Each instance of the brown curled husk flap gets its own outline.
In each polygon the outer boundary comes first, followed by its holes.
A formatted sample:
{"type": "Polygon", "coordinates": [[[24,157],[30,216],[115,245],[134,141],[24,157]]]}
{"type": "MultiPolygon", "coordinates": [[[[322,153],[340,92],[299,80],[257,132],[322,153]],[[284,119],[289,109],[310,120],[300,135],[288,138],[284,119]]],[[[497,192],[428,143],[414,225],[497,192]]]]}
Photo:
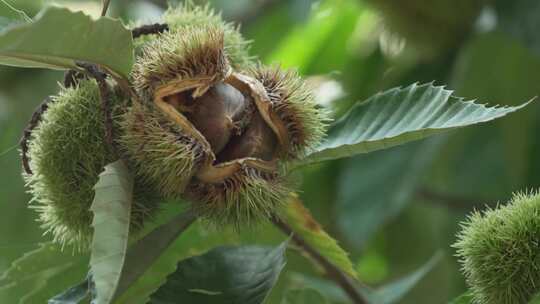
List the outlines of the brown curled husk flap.
{"type": "MultiPolygon", "coordinates": [[[[167,117],[198,142],[203,149],[203,158],[186,189],[186,195],[193,203],[194,208],[202,217],[209,218],[213,222],[244,223],[255,223],[255,219],[266,218],[277,211],[284,201],[283,197],[291,191],[286,187],[278,167],[279,155],[286,151],[289,140],[284,126],[279,117],[272,112],[270,100],[261,84],[251,77],[236,73],[231,73],[222,81],[241,92],[247,102],[253,103],[253,110],[246,127],[240,134],[232,139],[228,143],[248,144],[250,152],[263,150],[261,159],[238,153],[232,155],[242,155],[237,159],[228,159],[222,162],[218,161],[220,154],[214,153],[208,140],[191,122],[181,110],[185,108],[181,102],[197,103],[212,87],[205,79],[192,79],[180,82],[174,82],[161,86],[155,91],[154,100],[157,106],[167,117]],[[263,144],[269,145],[272,149],[256,149],[250,146],[257,139],[263,144]],[[262,128],[261,135],[265,140],[257,138],[258,133],[250,137],[251,131],[256,132],[262,128]],[[265,127],[271,133],[263,133],[265,127]],[[258,125],[253,124],[259,120],[258,125]],[[248,136],[244,140],[242,136],[248,136]]],[[[235,147],[226,146],[226,149],[234,149],[235,147]]],[[[222,153],[231,152],[227,150],[222,153]]]]}

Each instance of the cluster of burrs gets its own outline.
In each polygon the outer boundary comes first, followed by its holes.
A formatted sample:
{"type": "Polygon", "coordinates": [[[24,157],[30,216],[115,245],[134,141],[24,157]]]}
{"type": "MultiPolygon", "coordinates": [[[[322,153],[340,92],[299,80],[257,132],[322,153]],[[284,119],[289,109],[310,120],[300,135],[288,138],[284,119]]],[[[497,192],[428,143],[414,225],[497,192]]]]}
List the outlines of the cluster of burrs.
{"type": "Polygon", "coordinates": [[[61,242],[86,241],[91,233],[89,208],[93,198],[93,187],[103,167],[119,154],[127,163],[135,177],[134,203],[132,209],[132,226],[138,228],[160,206],[157,202],[180,199],[191,203],[192,209],[209,222],[219,225],[232,224],[238,227],[278,215],[291,190],[287,177],[287,163],[300,159],[322,139],[327,118],[324,111],[316,106],[311,93],[297,73],[256,63],[248,54],[249,43],[244,40],[235,25],[225,22],[208,7],[197,7],[189,4],[169,9],[163,16],[164,24],[157,33],[136,39],[136,61],[130,80],[137,98],[130,98],[118,88],[113,88],[110,105],[111,121],[103,120],[99,81],[92,78],[76,79],[76,84],[64,88],[55,96],[29,138],[28,153],[28,168],[33,174],[25,174],[44,226],[61,242]],[[112,132],[107,132],[108,124],[112,124],[112,132]]]}

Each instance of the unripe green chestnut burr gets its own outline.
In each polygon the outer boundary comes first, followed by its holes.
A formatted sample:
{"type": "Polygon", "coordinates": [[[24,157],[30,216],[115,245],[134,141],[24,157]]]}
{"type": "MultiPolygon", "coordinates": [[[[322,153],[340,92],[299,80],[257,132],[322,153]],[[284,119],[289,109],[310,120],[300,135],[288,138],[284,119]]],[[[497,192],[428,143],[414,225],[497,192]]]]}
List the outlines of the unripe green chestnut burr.
{"type": "MultiPolygon", "coordinates": [[[[94,80],[81,80],[77,86],[70,88],[62,88],[50,104],[41,121],[31,135],[29,148],[30,164],[33,174],[25,174],[24,177],[32,195],[31,207],[39,213],[39,219],[44,229],[52,234],[55,241],[64,244],[74,244],[85,250],[90,241],[92,231],[90,225],[92,217],[90,208],[94,195],[94,186],[105,165],[115,160],[111,148],[105,144],[105,129],[98,88],[94,80]]],[[[134,205],[132,209],[132,231],[136,232],[157,208],[157,195],[150,186],[137,179],[134,205]]],[[[113,99],[113,112],[118,113],[127,106],[127,101],[115,95],[113,99]]]]}
{"type": "MultiPolygon", "coordinates": [[[[158,206],[157,202],[173,199],[185,199],[199,215],[214,225],[232,225],[239,228],[278,215],[291,189],[285,168],[288,161],[300,159],[322,139],[327,120],[326,114],[316,107],[309,89],[295,72],[255,65],[247,54],[247,45],[236,28],[222,20],[207,8],[199,8],[189,4],[167,11],[164,18],[169,24],[169,31],[137,42],[137,57],[130,79],[139,98],[127,101],[116,87],[113,98],[114,138],[118,152],[127,163],[135,179],[134,205],[132,213],[133,232],[141,227],[158,206]]],[[[30,139],[30,165],[34,174],[25,177],[33,195],[34,208],[38,210],[43,225],[59,243],[71,243],[86,247],[92,234],[90,205],[94,194],[93,188],[103,167],[116,159],[104,140],[105,130],[98,88],[94,80],[83,80],[75,87],[61,90],[30,139]]]]}
{"type": "MultiPolygon", "coordinates": [[[[29,139],[29,164],[34,174],[24,176],[33,197],[30,207],[37,210],[43,227],[61,244],[73,244],[84,249],[89,245],[92,232],[90,225],[92,215],[89,210],[94,194],[93,187],[105,165],[115,160],[111,148],[106,145],[104,138],[105,130],[98,88],[94,81],[82,80],[79,85],[69,89],[61,88],[42,120],[29,139]]],[[[113,99],[115,131],[118,148],[129,164],[130,169],[135,175],[135,199],[132,211],[132,231],[138,230],[157,208],[157,203],[168,197],[178,197],[183,191],[199,163],[204,150],[192,137],[184,136],[183,130],[152,105],[124,100],[118,93],[113,99]]],[[[168,22],[171,35],[150,35],[136,39],[135,44],[138,49],[159,39],[159,43],[153,44],[162,50],[169,48],[182,50],[191,55],[197,40],[205,36],[218,37],[227,48],[227,59],[223,57],[222,67],[227,60],[237,67],[249,65],[250,59],[247,55],[248,44],[232,24],[223,22],[222,18],[207,7],[198,7],[188,3],[166,11],[162,21],[168,22]],[[178,36],[187,38],[179,41],[174,41],[178,36]],[[195,27],[205,29],[196,31],[195,27]]],[[[164,73],[164,78],[151,81],[167,81],[167,64],[176,62],[174,58],[164,58],[154,66],[164,73]]],[[[200,58],[211,58],[208,52],[216,48],[201,48],[200,58]]],[[[210,65],[206,64],[192,70],[199,74],[210,65]]]]}
{"type": "Polygon", "coordinates": [[[462,225],[462,230],[458,235],[458,241],[454,244],[464,273],[474,299],[474,303],[483,304],[506,304],[529,303],[533,296],[540,292],[540,192],[528,194],[517,194],[507,205],[499,206],[494,209],[488,209],[482,212],[474,211],[462,225]]]}

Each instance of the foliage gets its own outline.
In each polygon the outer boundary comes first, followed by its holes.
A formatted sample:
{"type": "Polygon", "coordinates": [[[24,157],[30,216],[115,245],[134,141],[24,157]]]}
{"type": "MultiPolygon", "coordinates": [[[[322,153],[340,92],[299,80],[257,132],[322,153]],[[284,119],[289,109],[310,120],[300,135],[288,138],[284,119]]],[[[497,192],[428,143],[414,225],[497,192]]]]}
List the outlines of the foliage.
{"type": "Polygon", "coordinates": [[[58,69],[77,68],[75,61],[82,61],[98,63],[112,72],[119,77],[128,77],[133,61],[132,40],[130,32],[119,22],[106,18],[95,21],[81,12],[73,13],[66,9],[53,7],[43,11],[31,24],[19,24],[2,33],[0,37],[0,63],[10,65],[26,67],[56,68],[58,69]]]}
{"type": "Polygon", "coordinates": [[[318,222],[317,223],[310,213],[308,209],[306,209],[296,195],[291,195],[285,213],[285,217],[290,224],[293,231],[305,239],[305,241],[315,248],[325,256],[333,263],[340,268],[346,273],[352,277],[357,277],[356,271],[355,271],[346,251],[343,250],[332,237],[325,232],[318,222]]]}
{"type": "Polygon", "coordinates": [[[94,188],[95,192],[94,200],[90,209],[93,213],[92,226],[94,230],[90,263],[90,272],[95,283],[96,295],[94,300],[96,304],[104,304],[112,302],[120,280],[125,261],[129,234],[131,210],[133,199],[133,179],[123,161],[119,160],[106,166],[104,171],[99,175],[99,179],[94,188]]]}
{"type": "Polygon", "coordinates": [[[522,108],[528,104],[517,107],[504,107],[500,108],[481,105],[452,96],[452,92],[430,84],[417,85],[417,83],[405,88],[396,88],[380,93],[365,101],[356,105],[329,129],[326,141],[303,161],[307,163],[324,161],[341,158],[388,148],[411,141],[418,140],[445,131],[478,123],[485,122],[498,118],[522,108]]]}
{"type": "Polygon", "coordinates": [[[88,258],[81,256],[76,256],[64,251],[58,246],[52,243],[43,243],[36,249],[28,252],[18,259],[14,261],[11,267],[4,272],[0,278],[0,296],[3,300],[11,302],[28,303],[42,303],[46,301],[54,295],[58,293],[77,280],[83,275],[85,268],[81,269],[81,265],[86,266],[88,258]],[[30,293],[28,288],[32,288],[30,293]]]}
{"type": "Polygon", "coordinates": [[[235,247],[219,247],[203,255],[190,258],[180,262],[175,273],[169,276],[167,283],[160,287],[151,297],[152,303],[193,303],[202,302],[211,304],[226,303],[236,303],[257,304],[262,303],[277,280],[279,274],[285,265],[285,259],[284,255],[287,244],[287,241],[274,249],[253,246],[235,247]]]}
{"type": "MultiPolygon", "coordinates": [[[[134,60],[140,55],[141,46],[154,40],[152,34],[132,41],[130,28],[153,22],[168,22],[171,32],[204,30],[208,24],[225,28],[225,49],[232,66],[244,69],[258,58],[263,64],[280,63],[307,78],[315,100],[321,101],[316,111],[329,112],[335,119],[323,144],[293,164],[296,169],[288,179],[299,189],[280,214],[294,232],[349,278],[356,291],[370,303],[471,303],[489,299],[490,303],[526,303],[538,291],[522,280],[536,281],[535,236],[538,195],[516,196],[507,206],[486,208],[484,204],[505,200],[515,191],[540,187],[539,105],[524,102],[538,95],[539,66],[537,4],[530,0],[459,1],[437,0],[427,6],[419,1],[324,0],[230,1],[214,0],[175,4],[169,9],[160,1],[111,1],[110,17],[94,18],[97,1],[67,0],[58,4],[71,8],[50,7],[38,13],[45,1],[0,1],[0,64],[42,69],[0,68],[0,205],[3,211],[0,223],[0,271],[0,303],[82,303],[97,295],[106,303],[168,303],[193,299],[211,303],[247,302],[351,304],[350,297],[328,272],[323,280],[308,262],[318,263],[301,248],[293,247],[284,266],[287,236],[269,224],[250,227],[209,226],[183,207],[185,202],[157,202],[154,189],[166,177],[159,169],[151,173],[158,183],[141,180],[141,170],[129,162],[121,175],[134,177],[134,185],[123,185],[116,173],[108,177],[116,186],[93,190],[104,167],[117,159],[103,142],[104,127],[98,88],[93,81],[81,81],[79,87],[68,89],[56,86],[62,75],[52,70],[76,68],[76,61],[95,63],[110,74],[108,85],[127,84],[134,60]],[[33,109],[47,95],[55,100],[31,137],[31,163],[34,169],[46,171],[53,181],[40,174],[25,177],[35,198],[31,206],[41,212],[41,221],[52,234],[43,236],[35,215],[23,204],[33,198],[26,195],[15,144],[33,109]],[[88,243],[94,233],[93,265],[99,252],[116,253],[104,258],[110,277],[105,280],[100,270],[88,273],[88,256],[68,246],[62,248],[46,241],[52,238],[69,243],[88,243]],[[471,291],[467,289],[450,245],[455,241],[455,232],[467,211],[478,209],[466,220],[457,245],[471,291]],[[105,208],[93,215],[89,208],[95,195],[105,208]],[[51,201],[64,207],[61,213],[52,213],[46,208],[51,201]],[[452,132],[447,131],[491,120],[496,122],[452,132]],[[55,133],[45,143],[34,139],[44,132],[55,133]],[[102,199],[105,192],[128,204],[122,205],[115,199],[102,199]],[[58,115],[68,119],[59,124],[51,124],[58,115]],[[362,282],[378,282],[376,287],[365,287],[362,282]],[[444,253],[424,262],[435,251],[444,253]],[[508,300],[507,294],[518,295],[518,300],[508,300]],[[242,27],[224,20],[240,21],[242,27]]],[[[166,187],[175,189],[176,181],[188,178],[179,167],[172,169],[166,187]]],[[[115,97],[115,124],[128,102],[115,97]]],[[[161,133],[149,132],[154,143],[161,141],[161,133]]],[[[130,148],[131,158],[138,153],[139,146],[130,148]]],[[[277,85],[272,94],[286,94],[277,85]]],[[[172,158],[162,163],[177,165],[172,158]]],[[[262,188],[252,192],[250,202],[262,188]]]]}

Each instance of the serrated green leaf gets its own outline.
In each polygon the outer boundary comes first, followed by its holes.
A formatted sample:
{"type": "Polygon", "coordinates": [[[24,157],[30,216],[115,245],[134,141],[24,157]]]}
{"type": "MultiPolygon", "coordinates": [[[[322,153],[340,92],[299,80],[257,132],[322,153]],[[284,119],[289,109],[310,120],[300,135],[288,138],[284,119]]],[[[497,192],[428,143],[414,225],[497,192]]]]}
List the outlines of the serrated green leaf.
{"type": "Polygon", "coordinates": [[[91,208],[94,215],[92,225],[94,229],[90,266],[96,289],[97,298],[91,302],[98,304],[107,304],[111,302],[118,286],[126,255],[128,241],[133,189],[133,179],[122,159],[105,166],[105,171],[100,174],[99,179],[95,187],[95,196],[91,208]]]}
{"type": "Polygon", "coordinates": [[[57,286],[73,284],[82,274],[80,265],[84,265],[87,257],[81,256],[75,256],[70,252],[62,251],[56,244],[50,243],[42,243],[40,247],[25,254],[20,258],[13,262],[12,266],[1,275],[0,280],[0,302],[5,303],[43,303],[56,293],[60,292],[57,286]],[[48,285],[52,282],[56,282],[54,286],[48,285]]]}
{"type": "Polygon", "coordinates": [[[350,276],[356,278],[357,276],[353,265],[348,256],[348,253],[340,247],[336,241],[331,236],[327,234],[316,220],[312,216],[309,210],[304,207],[304,206],[297,196],[293,194],[290,198],[285,211],[287,222],[294,232],[300,236],[311,246],[324,256],[332,263],[350,276]]]}
{"type": "Polygon", "coordinates": [[[61,293],[54,297],[48,300],[48,304],[79,304],[89,296],[90,292],[90,283],[89,279],[87,279],[77,285],[70,288],[61,293]]]}
{"type": "Polygon", "coordinates": [[[95,20],[81,12],[73,12],[65,8],[49,7],[36,16],[34,22],[20,24],[10,28],[0,34],[0,64],[23,67],[62,69],[77,68],[74,61],[84,61],[99,64],[117,76],[127,78],[130,72],[133,61],[133,40],[130,31],[119,21],[105,17],[95,20]]]}
{"type": "Polygon", "coordinates": [[[405,88],[396,88],[377,94],[366,101],[355,106],[331,127],[325,142],[306,158],[303,163],[312,163],[341,158],[388,148],[441,133],[450,130],[496,119],[525,107],[528,103],[514,107],[489,107],[452,96],[452,92],[441,87],[430,84],[418,85],[414,84],[405,88]]]}
{"type": "Polygon", "coordinates": [[[288,243],[286,242],[275,248],[269,248],[256,246],[220,247],[212,250],[203,255],[190,258],[179,263],[176,272],[168,277],[167,283],[161,287],[151,297],[151,304],[196,303],[217,304],[228,303],[259,304],[263,302],[276,282],[285,264],[285,251],[288,243]]]}

